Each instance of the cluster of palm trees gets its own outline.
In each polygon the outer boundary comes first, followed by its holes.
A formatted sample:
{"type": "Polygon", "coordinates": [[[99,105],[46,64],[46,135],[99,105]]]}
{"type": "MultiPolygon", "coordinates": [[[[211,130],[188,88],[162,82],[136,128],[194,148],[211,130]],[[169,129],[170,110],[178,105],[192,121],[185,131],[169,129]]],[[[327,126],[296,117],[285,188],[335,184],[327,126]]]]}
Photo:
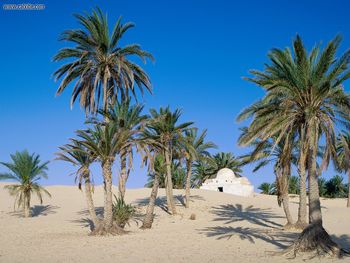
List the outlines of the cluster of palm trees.
{"type": "MultiPolygon", "coordinates": [[[[153,187],[142,228],[148,228],[152,226],[155,201],[159,187],[165,187],[168,211],[173,215],[177,213],[173,195],[173,188],[185,188],[186,208],[190,203],[190,188],[198,186],[206,179],[216,174],[219,169],[229,167],[239,176],[241,172],[240,167],[245,164],[256,163],[255,171],[273,161],[276,180],[275,187],[279,203],[283,205],[288,225],[304,230],[291,248],[293,252],[313,250],[331,252],[340,251],[323,228],[320,198],[322,180],[318,179],[332,160],[337,170],[347,172],[350,178],[350,97],[344,90],[343,84],[350,76],[350,51],[346,51],[341,57],[335,57],[341,41],[338,36],[327,44],[323,50],[318,44],[308,53],[299,35],[293,42],[293,48],[273,49],[269,54],[270,62],[263,71],[251,70],[252,78],[245,78],[261,87],[265,92],[264,97],[243,111],[238,117],[239,121],[251,119],[249,126],[242,129],[238,144],[253,147],[252,152],[238,159],[229,153],[219,153],[213,156],[207,151],[216,145],[206,140],[206,130],[199,132],[192,122],[180,122],[181,110],[177,109],[173,111],[168,107],[149,110],[149,114],[144,114],[143,106],[137,103],[137,98],[146,91],[152,93],[151,79],[141,66],[135,62],[138,58],[144,63],[154,59],[151,53],[143,50],[139,44],[121,45],[121,40],[127,31],[135,26],[132,22],[123,24],[120,17],[111,31],[105,14],[98,8],[90,13],[75,16],[81,28],[63,31],[61,39],[71,45],[61,49],[54,57],[55,62],[65,62],[54,74],[56,81],[60,81],[57,94],[61,94],[67,87],[72,86],[71,107],[77,99],[86,114],[86,128],[78,131],[68,144],[61,146],[56,158],[71,163],[76,167],[76,178],[79,188],[84,187],[88,207],[94,226],[93,234],[102,235],[123,233],[122,229],[113,221],[113,193],[112,189],[113,173],[118,179],[118,192],[120,200],[124,200],[127,180],[133,165],[134,154],[141,154],[143,164],[147,165],[150,179],[148,186],[153,187]],[[95,162],[100,163],[104,185],[104,208],[103,219],[96,215],[93,198],[93,189],[90,167],[95,162]],[[298,219],[295,223],[289,211],[288,193],[292,190],[300,195],[298,219]],[[296,181],[291,175],[293,169],[297,170],[299,176],[296,181]],[[307,197],[308,201],[309,217],[307,222],[307,197]],[[291,186],[292,182],[299,183],[299,187],[291,186]]],[[[32,159],[31,163],[35,164],[28,173],[20,177],[30,181],[46,176],[46,163],[39,165],[37,156],[17,153],[12,158],[14,162],[22,162],[21,157],[32,159]]],[[[34,183],[30,189],[17,186],[8,187],[12,193],[18,194],[18,200],[24,206],[27,216],[29,204],[28,191],[44,191],[34,183]]],[[[14,172],[1,177],[22,180],[10,164],[3,164],[14,172]]]]}
{"type": "Polygon", "coordinates": [[[54,73],[56,80],[61,80],[57,93],[59,96],[71,83],[73,87],[71,105],[79,98],[80,106],[85,109],[87,117],[87,128],[83,130],[77,130],[75,138],[70,139],[70,143],[61,147],[57,158],[71,163],[77,167],[76,178],[80,188],[84,183],[87,203],[94,226],[93,234],[101,235],[122,233],[121,229],[113,222],[112,209],[112,177],[114,164],[118,161],[118,167],[115,171],[118,178],[118,186],[119,198],[124,199],[126,183],[133,165],[133,158],[135,153],[141,154],[143,164],[148,165],[149,173],[154,175],[153,180],[151,198],[143,224],[143,228],[150,228],[152,224],[154,205],[159,185],[166,187],[167,205],[169,212],[176,215],[176,209],[173,196],[173,175],[181,172],[175,168],[186,162],[185,178],[182,183],[186,189],[186,208],[189,205],[192,169],[194,161],[203,161],[209,154],[207,150],[215,146],[212,142],[205,142],[206,130],[199,134],[192,122],[178,123],[182,111],[178,109],[173,111],[169,108],[151,109],[148,114],[143,114],[143,106],[133,102],[144,90],[152,92],[150,78],[142,67],[134,62],[137,57],[145,63],[147,59],[153,60],[153,56],[136,44],[120,46],[120,40],[129,29],[133,27],[132,23],[123,24],[119,18],[112,31],[109,30],[107,17],[100,9],[96,9],[91,14],[75,15],[82,28],[63,32],[61,39],[73,43],[72,47],[62,48],[54,58],[54,61],[69,61],[54,73]],[[95,162],[100,163],[103,177],[105,198],[103,219],[98,218],[94,209],[92,180],[89,166],[95,162]],[[161,183],[160,175],[164,176],[164,182],[161,183]]]}
{"type": "MultiPolygon", "coordinates": [[[[336,175],[328,180],[322,177],[318,178],[318,182],[319,192],[320,197],[331,198],[343,198],[348,197],[348,184],[344,184],[344,179],[341,175],[336,175]]],[[[278,195],[278,191],[276,182],[272,183],[264,182],[258,187],[262,194],[271,195],[278,195]]],[[[288,184],[288,194],[299,194],[299,177],[295,176],[290,176],[288,184]]]]}
{"type": "Polygon", "coordinates": [[[347,133],[340,132],[350,127],[350,96],[344,90],[343,84],[350,76],[349,64],[350,60],[350,49],[339,57],[335,56],[342,39],[338,36],[331,41],[322,50],[318,44],[308,53],[299,35],[293,40],[293,48],[274,49],[269,52],[270,63],[266,64],[265,71],[251,70],[252,77],[246,79],[260,86],[265,92],[264,97],[243,111],[238,117],[239,121],[251,119],[250,125],[242,130],[242,134],[238,142],[242,145],[253,147],[253,152],[245,157],[245,163],[258,162],[256,170],[273,160],[276,179],[276,188],[287,215],[288,224],[304,229],[300,236],[289,250],[294,253],[300,251],[314,251],[330,253],[340,251],[323,228],[318,181],[319,177],[332,160],[339,169],[349,172],[349,142],[347,133]],[[299,185],[300,199],[298,221],[294,224],[290,215],[288,205],[288,183],[294,163],[299,175],[299,185]],[[307,195],[309,208],[309,221],[306,220],[306,203],[307,195]],[[308,185],[308,195],[306,190],[308,185]]]}
{"type": "MultiPolygon", "coordinates": [[[[180,165],[183,163],[181,159],[177,159],[177,155],[173,156],[172,169],[172,178],[174,189],[186,189],[186,183],[192,188],[199,188],[205,180],[215,177],[218,171],[223,168],[228,168],[235,172],[236,177],[241,177],[242,170],[241,167],[243,164],[239,157],[235,157],[231,152],[220,152],[213,155],[205,150],[204,152],[200,151],[196,151],[202,156],[191,164],[193,165],[180,165]],[[189,181],[185,181],[187,177],[189,181]],[[187,176],[188,173],[191,176],[187,176]]],[[[200,148],[216,148],[214,143],[209,142],[202,144],[206,131],[204,131],[198,138],[196,145],[201,146],[200,148]]],[[[148,180],[144,187],[153,187],[154,177],[155,177],[154,173],[148,173],[148,180]]],[[[165,172],[160,172],[160,182],[159,180],[160,187],[165,187],[165,172]]]]}

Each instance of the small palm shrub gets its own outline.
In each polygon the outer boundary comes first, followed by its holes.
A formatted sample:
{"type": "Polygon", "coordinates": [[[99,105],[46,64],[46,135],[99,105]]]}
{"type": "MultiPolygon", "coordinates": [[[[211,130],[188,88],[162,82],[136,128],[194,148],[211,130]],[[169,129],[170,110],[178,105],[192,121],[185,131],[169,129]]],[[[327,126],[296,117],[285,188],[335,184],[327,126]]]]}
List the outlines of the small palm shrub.
{"type": "Polygon", "coordinates": [[[263,194],[270,195],[274,194],[274,184],[270,184],[270,183],[265,182],[261,184],[258,188],[260,191],[261,189],[261,193],[263,194]]]}
{"type": "Polygon", "coordinates": [[[129,222],[133,217],[135,214],[135,207],[130,204],[126,204],[123,198],[119,198],[115,196],[115,200],[113,204],[113,219],[118,226],[122,228],[124,228],[126,224],[129,224],[129,222]]]}

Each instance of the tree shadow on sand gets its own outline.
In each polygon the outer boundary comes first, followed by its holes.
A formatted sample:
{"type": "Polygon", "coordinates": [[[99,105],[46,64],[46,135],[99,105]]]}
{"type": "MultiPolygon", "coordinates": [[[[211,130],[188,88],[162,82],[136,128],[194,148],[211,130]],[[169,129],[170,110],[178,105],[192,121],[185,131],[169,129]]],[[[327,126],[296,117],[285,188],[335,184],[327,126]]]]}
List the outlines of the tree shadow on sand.
{"type": "Polygon", "coordinates": [[[218,240],[225,239],[229,240],[234,236],[238,237],[242,240],[247,240],[251,243],[255,244],[255,240],[261,240],[274,245],[282,249],[286,248],[298,237],[298,233],[285,232],[280,230],[270,229],[255,228],[245,227],[233,227],[230,226],[226,227],[208,227],[199,231],[204,234],[205,234],[209,237],[217,237],[218,240]]]}
{"type": "MultiPolygon", "coordinates": [[[[32,207],[31,206],[30,212],[31,210],[31,217],[48,216],[46,215],[58,213],[55,210],[59,209],[61,207],[49,205],[36,205],[32,207]]],[[[17,211],[8,213],[14,216],[23,217],[23,211],[19,210],[17,211]]]]}
{"type": "Polygon", "coordinates": [[[255,240],[260,240],[274,245],[280,248],[285,248],[293,242],[298,235],[298,233],[285,232],[281,230],[282,225],[274,221],[277,219],[285,218],[273,212],[272,209],[266,208],[257,208],[251,205],[244,208],[241,204],[233,205],[229,204],[219,206],[212,209],[211,213],[215,214],[216,216],[213,221],[223,222],[224,225],[245,221],[257,226],[256,227],[228,226],[221,226],[209,227],[199,230],[201,234],[204,234],[208,237],[217,237],[218,240],[223,239],[230,239],[234,236],[238,237],[242,240],[246,240],[251,243],[255,243],[255,240]]]}
{"type": "Polygon", "coordinates": [[[279,228],[283,226],[273,220],[275,219],[280,219],[285,217],[278,215],[268,208],[264,209],[255,207],[251,205],[245,208],[240,204],[233,205],[229,204],[230,205],[222,205],[218,207],[214,207],[211,212],[217,216],[213,221],[224,221],[224,224],[228,224],[241,221],[246,221],[256,225],[272,228],[279,228]]]}

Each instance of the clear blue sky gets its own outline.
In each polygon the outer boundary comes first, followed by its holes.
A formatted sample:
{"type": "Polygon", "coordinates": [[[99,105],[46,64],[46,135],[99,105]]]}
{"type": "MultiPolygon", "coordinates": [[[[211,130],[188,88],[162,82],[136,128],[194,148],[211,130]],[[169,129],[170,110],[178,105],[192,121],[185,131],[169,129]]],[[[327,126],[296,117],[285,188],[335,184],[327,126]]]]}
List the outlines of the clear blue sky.
{"type": "MultiPolygon", "coordinates": [[[[58,49],[64,47],[66,43],[58,42],[58,36],[63,30],[78,27],[72,14],[90,10],[97,5],[107,12],[111,25],[122,14],[124,22],[133,21],[137,26],[126,34],[124,40],[129,43],[140,43],[143,48],[154,54],[157,62],[148,64],[144,67],[151,77],[154,88],[154,96],[147,95],[144,100],[147,108],[170,105],[172,108],[179,107],[184,111],[183,120],[193,120],[199,128],[208,128],[208,138],[217,143],[221,151],[232,151],[236,156],[248,150],[237,146],[240,125],[234,121],[240,111],[263,95],[261,89],[241,79],[252,69],[262,69],[267,59],[267,52],[272,48],[289,46],[296,33],[300,34],[309,48],[319,41],[326,42],[340,32],[343,36],[342,51],[350,47],[350,38],[349,1],[293,1],[289,0],[263,1],[203,1],[86,1],[38,1],[34,3],[43,3],[47,7],[42,11],[8,11],[0,10],[1,31],[0,52],[1,56],[0,71],[1,80],[0,109],[0,161],[9,161],[9,154],[19,150],[27,149],[40,154],[43,160],[52,160],[59,146],[68,142],[68,138],[73,136],[75,130],[83,127],[84,114],[77,104],[72,111],[69,106],[70,88],[61,97],[54,97],[58,84],[53,81],[52,74],[60,65],[51,61],[58,49]]],[[[72,167],[57,160],[50,163],[49,180],[44,184],[73,184],[73,178],[67,175],[72,172],[72,167]]],[[[243,172],[256,186],[263,181],[273,181],[272,168],[267,168],[254,175],[248,166],[243,172]]],[[[127,187],[142,187],[146,181],[146,171],[139,169],[137,162],[127,187]]],[[[99,169],[94,167],[94,176],[97,183],[101,182],[99,169]]],[[[5,0],[0,3],[22,3],[21,1],[5,0]]],[[[0,166],[0,172],[5,170],[0,166]]]]}

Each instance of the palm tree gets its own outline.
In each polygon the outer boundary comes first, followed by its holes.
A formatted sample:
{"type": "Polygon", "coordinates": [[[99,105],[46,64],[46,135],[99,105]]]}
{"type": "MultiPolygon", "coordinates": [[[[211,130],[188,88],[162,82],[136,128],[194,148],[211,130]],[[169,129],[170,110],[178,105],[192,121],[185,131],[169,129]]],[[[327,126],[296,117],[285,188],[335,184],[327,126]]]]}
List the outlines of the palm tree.
{"type": "MultiPolygon", "coordinates": [[[[289,209],[289,198],[288,194],[289,186],[289,180],[291,172],[291,167],[292,163],[296,163],[297,158],[292,150],[296,148],[295,145],[295,140],[292,138],[286,137],[277,144],[275,142],[277,138],[275,135],[271,140],[267,140],[263,141],[257,140],[250,144],[255,147],[252,152],[241,157],[243,164],[258,163],[253,170],[253,173],[270,163],[274,163],[274,171],[276,179],[276,188],[277,198],[279,206],[283,205],[283,208],[286,216],[287,222],[284,228],[288,228],[293,226],[293,221],[292,216],[289,209]]],[[[244,136],[246,129],[244,129],[242,136],[244,136]]]]}
{"type": "Polygon", "coordinates": [[[92,154],[84,147],[79,143],[73,140],[71,144],[67,144],[58,148],[62,151],[57,154],[57,160],[61,160],[69,163],[78,168],[75,172],[76,176],[75,178],[75,182],[78,182],[78,187],[80,191],[82,184],[84,181],[85,191],[85,195],[90,216],[92,220],[93,224],[93,229],[97,228],[100,222],[99,218],[97,217],[94,204],[92,195],[93,191],[93,187],[92,185],[91,178],[90,165],[94,162],[94,158],[92,158],[92,154]]]}
{"type": "Polygon", "coordinates": [[[212,176],[215,176],[220,169],[227,168],[231,169],[234,173],[235,173],[236,177],[241,177],[242,169],[241,170],[242,163],[240,159],[235,157],[232,153],[228,152],[229,153],[221,152],[216,154],[210,158],[208,160],[209,169],[212,176]]]}
{"type": "Polygon", "coordinates": [[[201,134],[198,134],[198,129],[191,129],[186,131],[185,132],[185,144],[183,150],[186,162],[186,173],[185,198],[186,202],[185,203],[186,208],[189,208],[190,196],[190,189],[191,185],[192,171],[193,161],[196,161],[198,159],[208,158],[211,154],[207,150],[211,148],[216,148],[216,145],[212,142],[206,142],[205,139],[208,130],[204,130],[201,134]]]}
{"type": "Polygon", "coordinates": [[[148,116],[142,114],[143,106],[138,104],[132,105],[131,104],[130,98],[121,102],[117,102],[113,107],[113,108],[106,112],[104,111],[100,111],[103,116],[120,130],[124,130],[130,135],[127,139],[129,143],[129,147],[122,150],[120,154],[120,169],[118,185],[119,193],[119,198],[124,199],[125,195],[125,191],[126,183],[132,168],[133,160],[133,148],[138,146],[138,136],[140,133],[142,128],[147,120],[148,116]]]}
{"type": "Polygon", "coordinates": [[[327,180],[325,178],[321,177],[319,177],[318,180],[319,191],[320,197],[326,197],[327,195],[327,191],[326,186],[327,180]]]}
{"type": "MultiPolygon", "coordinates": [[[[347,173],[348,177],[348,182],[350,182],[350,133],[345,131],[343,131],[337,138],[337,143],[336,147],[337,151],[337,163],[338,169],[347,173]]],[[[347,204],[347,207],[350,207],[350,194],[348,194],[347,204]]],[[[348,193],[350,192],[350,183],[348,183],[348,193]]]]}
{"type": "Polygon", "coordinates": [[[81,130],[77,131],[78,139],[73,139],[74,143],[81,144],[87,151],[91,153],[92,157],[100,162],[104,181],[104,219],[102,224],[91,233],[94,235],[121,234],[124,232],[117,225],[113,224],[113,217],[112,208],[113,204],[112,181],[112,166],[115,160],[117,154],[119,154],[123,149],[127,148],[130,144],[126,139],[130,135],[124,130],[118,130],[118,128],[110,122],[107,123],[97,124],[87,130],[81,130]]]}
{"type": "Polygon", "coordinates": [[[17,202],[17,208],[22,207],[24,212],[24,217],[30,217],[30,205],[32,193],[35,193],[39,199],[41,204],[43,201],[43,193],[50,197],[51,197],[50,193],[40,185],[39,185],[38,181],[43,178],[47,179],[48,162],[41,163],[39,155],[34,154],[29,154],[27,150],[21,152],[17,152],[14,154],[10,155],[12,162],[8,163],[4,162],[0,162],[4,166],[10,170],[10,172],[0,174],[0,180],[16,180],[19,184],[4,185],[4,188],[9,190],[10,195],[15,196],[15,206],[17,202]]]}
{"type": "Polygon", "coordinates": [[[69,84],[74,83],[71,100],[71,107],[79,96],[80,105],[87,112],[96,113],[101,102],[104,110],[108,109],[109,105],[114,103],[117,99],[119,94],[121,95],[121,100],[128,98],[130,93],[136,98],[136,91],[135,86],[137,86],[143,95],[145,89],[151,93],[151,83],[147,74],[139,65],[135,63],[133,57],[140,58],[145,64],[147,59],[153,60],[153,56],[149,52],[142,50],[140,45],[136,44],[130,44],[122,47],[120,44],[125,33],[135,25],[129,22],[122,25],[120,16],[115,24],[112,31],[109,30],[107,18],[107,14],[103,14],[101,10],[98,8],[90,14],[81,15],[79,14],[74,15],[78,22],[83,28],[67,30],[61,34],[60,40],[73,44],[73,46],[60,49],[54,57],[53,61],[69,61],[53,73],[56,81],[63,78],[56,93],[58,96],[66,89],[69,84]]]}
{"type": "Polygon", "coordinates": [[[191,187],[194,188],[198,188],[202,185],[205,180],[210,178],[212,175],[210,167],[208,163],[209,158],[201,159],[198,160],[194,162],[193,166],[192,185],[191,187]]]}
{"type": "Polygon", "coordinates": [[[166,174],[166,167],[165,160],[164,156],[163,156],[159,154],[155,156],[154,161],[154,165],[153,163],[154,168],[152,172],[154,180],[153,179],[152,185],[152,189],[149,202],[143,222],[141,229],[148,229],[152,227],[152,225],[154,217],[154,209],[155,203],[157,196],[159,187],[160,177],[165,174],[166,174]]]}
{"type": "Polygon", "coordinates": [[[334,198],[342,198],[346,196],[347,195],[346,190],[346,186],[343,182],[343,177],[338,175],[336,175],[333,177],[328,181],[327,181],[325,185],[327,197],[334,198]]]}
{"type": "Polygon", "coordinates": [[[254,117],[247,134],[239,143],[246,145],[258,138],[262,140],[266,140],[279,133],[276,143],[288,134],[299,137],[301,144],[299,159],[299,169],[301,185],[304,181],[307,165],[309,192],[309,225],[301,234],[290,249],[292,253],[299,251],[320,251],[333,253],[339,250],[337,246],[331,239],[323,227],[317,177],[320,172],[328,166],[329,162],[335,156],[335,134],[334,127],[349,122],[350,102],[349,96],[344,91],[343,84],[350,76],[350,72],[348,66],[350,58],[350,51],[346,52],[337,59],[336,54],[341,40],[339,36],[329,42],[322,52],[319,46],[314,47],[308,54],[301,39],[298,35],[293,42],[294,55],[289,48],[283,50],[274,49],[268,54],[271,61],[264,71],[250,71],[255,77],[247,79],[261,86],[266,92],[265,97],[241,113],[238,120],[254,117]],[[319,146],[319,142],[322,137],[325,142],[325,147],[323,159],[319,171],[317,171],[316,159],[319,146]]]}
{"type": "Polygon", "coordinates": [[[193,122],[187,122],[178,124],[181,114],[181,110],[177,109],[172,113],[169,107],[163,108],[161,107],[158,112],[154,109],[150,109],[151,119],[146,123],[146,128],[143,132],[140,140],[149,145],[152,145],[156,152],[164,156],[166,167],[166,185],[167,205],[172,214],[176,214],[176,210],[173,195],[172,171],[171,170],[172,158],[177,148],[184,144],[183,133],[190,128],[193,122]]]}
{"type": "Polygon", "coordinates": [[[261,193],[267,195],[271,195],[273,191],[273,184],[272,184],[265,182],[261,184],[258,188],[260,191],[261,189],[261,193]]]}
{"type": "MultiPolygon", "coordinates": [[[[171,166],[172,182],[174,190],[175,189],[183,189],[185,185],[186,177],[186,173],[184,169],[181,165],[179,161],[173,159],[171,166]]],[[[147,182],[144,187],[152,188],[155,180],[155,172],[152,172],[147,175],[148,177],[147,182]]],[[[160,173],[159,178],[159,182],[158,183],[160,188],[165,188],[166,186],[165,181],[166,183],[166,170],[164,170],[165,172],[164,173],[160,173]]]]}

